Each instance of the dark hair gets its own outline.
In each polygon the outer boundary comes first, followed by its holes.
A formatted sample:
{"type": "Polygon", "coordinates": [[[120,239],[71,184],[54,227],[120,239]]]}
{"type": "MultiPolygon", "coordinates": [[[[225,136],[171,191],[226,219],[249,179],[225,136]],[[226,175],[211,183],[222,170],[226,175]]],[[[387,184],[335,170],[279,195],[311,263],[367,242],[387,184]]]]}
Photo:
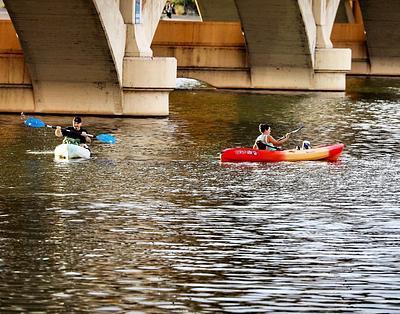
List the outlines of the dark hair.
{"type": "Polygon", "coordinates": [[[262,134],[265,130],[267,130],[271,127],[267,124],[263,124],[263,123],[259,125],[259,130],[262,134]]]}
{"type": "Polygon", "coordinates": [[[82,121],[81,117],[77,116],[73,118],[75,119],[72,121],[79,123],[83,122],[82,121]]]}

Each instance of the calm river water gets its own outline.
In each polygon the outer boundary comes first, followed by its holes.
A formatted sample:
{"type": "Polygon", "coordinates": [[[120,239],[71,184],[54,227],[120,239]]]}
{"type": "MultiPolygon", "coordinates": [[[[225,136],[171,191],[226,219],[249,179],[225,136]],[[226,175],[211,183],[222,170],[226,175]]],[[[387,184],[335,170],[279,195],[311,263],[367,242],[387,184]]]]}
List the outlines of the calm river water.
{"type": "MultiPolygon", "coordinates": [[[[52,151],[59,142],[50,129],[32,129],[24,126],[18,115],[0,115],[0,312],[205,313],[321,312],[400,313],[400,80],[349,78],[347,93],[281,93],[259,94],[189,90],[176,91],[170,95],[170,117],[162,119],[142,119],[86,117],[83,123],[93,133],[112,132],[118,139],[116,146],[93,142],[94,157],[87,161],[63,163],[53,161],[52,151]],[[343,142],[347,146],[338,163],[314,162],[263,164],[220,164],[216,157],[222,148],[253,145],[260,122],[270,122],[276,138],[304,123],[305,128],[291,138],[287,146],[292,147],[307,139],[316,144],[343,142]]],[[[48,124],[69,125],[72,117],[62,116],[40,116],[48,124]]]]}

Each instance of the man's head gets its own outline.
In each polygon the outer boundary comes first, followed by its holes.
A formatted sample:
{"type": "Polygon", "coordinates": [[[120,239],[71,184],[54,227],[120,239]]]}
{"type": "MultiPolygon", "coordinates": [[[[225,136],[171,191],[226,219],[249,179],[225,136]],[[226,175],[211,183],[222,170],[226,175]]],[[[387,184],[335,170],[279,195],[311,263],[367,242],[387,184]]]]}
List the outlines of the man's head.
{"type": "Polygon", "coordinates": [[[265,131],[270,129],[270,126],[267,124],[260,124],[259,127],[259,131],[262,133],[266,132],[265,131]]]}
{"type": "Polygon", "coordinates": [[[82,123],[82,119],[78,116],[76,116],[75,118],[74,116],[73,123],[73,127],[78,130],[80,129],[82,123]]]}

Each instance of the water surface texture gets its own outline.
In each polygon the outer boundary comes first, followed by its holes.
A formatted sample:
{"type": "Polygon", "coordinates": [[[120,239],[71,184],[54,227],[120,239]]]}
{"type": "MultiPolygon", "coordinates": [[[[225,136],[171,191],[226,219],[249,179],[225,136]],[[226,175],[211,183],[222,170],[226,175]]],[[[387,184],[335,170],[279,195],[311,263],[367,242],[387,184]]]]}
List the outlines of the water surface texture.
{"type": "MultiPolygon", "coordinates": [[[[84,117],[85,127],[93,133],[112,133],[118,138],[116,146],[93,142],[93,159],[77,162],[54,162],[52,151],[60,141],[50,129],[32,129],[24,126],[18,115],[0,115],[0,312],[17,312],[196,313],[331,312],[380,313],[399,313],[400,307],[400,79],[349,79],[347,93],[255,93],[182,90],[173,92],[170,97],[170,117],[157,119],[84,117]],[[291,138],[287,146],[294,147],[307,138],[314,145],[342,142],[347,146],[338,163],[311,162],[264,164],[220,164],[217,157],[222,148],[253,145],[259,122],[269,122],[276,138],[304,123],[305,128],[291,138]]],[[[69,126],[72,116],[39,116],[48,124],[69,126]]]]}

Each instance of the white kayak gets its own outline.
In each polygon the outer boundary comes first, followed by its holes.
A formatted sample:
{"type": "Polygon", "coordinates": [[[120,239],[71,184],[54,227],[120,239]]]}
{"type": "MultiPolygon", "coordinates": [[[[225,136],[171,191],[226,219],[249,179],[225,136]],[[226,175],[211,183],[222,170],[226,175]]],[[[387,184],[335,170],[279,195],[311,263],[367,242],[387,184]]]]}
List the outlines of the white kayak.
{"type": "Polygon", "coordinates": [[[78,145],[72,144],[60,144],[55,148],[54,153],[56,159],[63,159],[67,160],[71,159],[82,158],[89,159],[91,154],[90,150],[84,147],[78,145]]]}

